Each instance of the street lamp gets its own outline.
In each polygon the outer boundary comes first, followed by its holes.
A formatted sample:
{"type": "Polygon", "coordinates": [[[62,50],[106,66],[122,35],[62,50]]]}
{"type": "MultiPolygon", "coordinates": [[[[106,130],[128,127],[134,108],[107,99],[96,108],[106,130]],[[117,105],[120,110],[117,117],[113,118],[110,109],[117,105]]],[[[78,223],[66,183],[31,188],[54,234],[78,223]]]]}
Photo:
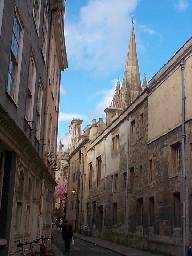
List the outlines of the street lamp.
{"type": "Polygon", "coordinates": [[[76,193],[76,190],[73,188],[71,192],[74,194],[76,193]]]}

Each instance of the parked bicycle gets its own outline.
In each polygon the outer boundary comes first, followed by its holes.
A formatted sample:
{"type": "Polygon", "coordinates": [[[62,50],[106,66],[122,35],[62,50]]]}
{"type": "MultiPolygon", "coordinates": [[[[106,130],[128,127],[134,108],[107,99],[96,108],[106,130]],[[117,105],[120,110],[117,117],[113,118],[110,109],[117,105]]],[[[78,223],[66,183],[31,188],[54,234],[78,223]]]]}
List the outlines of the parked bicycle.
{"type": "Polygon", "coordinates": [[[47,256],[48,254],[48,252],[47,241],[53,239],[53,237],[47,237],[41,236],[41,237],[34,240],[30,242],[20,243],[17,244],[17,248],[21,248],[20,254],[18,255],[23,256],[39,256],[37,255],[43,256],[47,256]],[[41,249],[37,250],[35,248],[36,246],[34,245],[39,245],[39,248],[41,249]]]}

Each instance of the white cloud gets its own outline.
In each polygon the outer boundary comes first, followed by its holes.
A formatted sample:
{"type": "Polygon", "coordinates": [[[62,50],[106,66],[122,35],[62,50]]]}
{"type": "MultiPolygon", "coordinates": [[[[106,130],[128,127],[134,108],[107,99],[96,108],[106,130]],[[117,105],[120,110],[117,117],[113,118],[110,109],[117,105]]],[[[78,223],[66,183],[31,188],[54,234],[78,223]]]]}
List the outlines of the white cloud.
{"type": "Polygon", "coordinates": [[[60,94],[62,95],[66,95],[66,90],[62,84],[60,87],[60,94]]]}
{"type": "Polygon", "coordinates": [[[60,112],[59,115],[59,119],[60,123],[62,121],[70,121],[74,118],[84,119],[86,118],[82,115],[77,113],[68,113],[60,112]]]}
{"type": "Polygon", "coordinates": [[[113,85],[111,89],[107,90],[105,90],[98,92],[101,96],[101,100],[98,103],[96,107],[96,114],[98,117],[103,116],[104,116],[104,110],[111,105],[111,103],[113,96],[114,95],[117,82],[117,80],[114,80],[113,83],[113,85]]]}
{"type": "Polygon", "coordinates": [[[108,70],[112,71],[121,67],[124,63],[128,44],[129,34],[131,26],[131,15],[137,7],[138,0],[89,0],[86,6],[83,6],[80,11],[78,20],[66,24],[66,41],[70,65],[76,68],[90,71],[101,72],[108,70]]]}
{"type": "Polygon", "coordinates": [[[177,0],[176,8],[181,11],[183,11],[187,9],[189,5],[189,0],[177,0]]]}
{"type": "Polygon", "coordinates": [[[140,25],[140,27],[142,31],[142,32],[152,35],[156,34],[156,31],[150,27],[146,25],[140,25]]]}

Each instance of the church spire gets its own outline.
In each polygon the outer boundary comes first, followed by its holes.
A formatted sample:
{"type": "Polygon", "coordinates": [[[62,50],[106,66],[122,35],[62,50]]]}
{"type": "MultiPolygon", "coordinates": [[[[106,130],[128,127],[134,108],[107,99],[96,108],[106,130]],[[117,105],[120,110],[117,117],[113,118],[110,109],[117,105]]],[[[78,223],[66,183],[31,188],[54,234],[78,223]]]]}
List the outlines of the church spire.
{"type": "Polygon", "coordinates": [[[130,38],[128,51],[127,60],[125,67],[124,77],[124,81],[127,93],[127,95],[129,99],[126,100],[128,105],[140,94],[141,90],[141,83],[140,78],[139,67],[138,62],[136,49],[135,32],[133,18],[132,20],[132,29],[130,38]]]}

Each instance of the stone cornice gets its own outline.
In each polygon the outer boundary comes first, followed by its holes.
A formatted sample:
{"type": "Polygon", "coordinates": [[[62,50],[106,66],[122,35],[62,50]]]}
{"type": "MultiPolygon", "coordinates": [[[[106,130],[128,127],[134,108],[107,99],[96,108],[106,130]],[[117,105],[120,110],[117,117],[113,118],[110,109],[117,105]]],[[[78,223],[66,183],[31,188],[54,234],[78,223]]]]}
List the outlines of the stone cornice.
{"type": "Polygon", "coordinates": [[[8,149],[15,151],[18,156],[20,157],[22,153],[22,158],[24,158],[27,163],[32,167],[32,169],[39,172],[38,175],[45,178],[53,185],[55,185],[55,182],[53,178],[48,171],[44,163],[29,140],[22,131],[13,120],[9,117],[8,113],[4,111],[2,107],[0,105],[0,142],[1,140],[7,145],[8,149]]]}
{"type": "Polygon", "coordinates": [[[68,66],[67,56],[66,49],[64,31],[64,10],[65,10],[64,6],[64,1],[60,0],[55,0],[53,4],[52,5],[52,20],[55,37],[57,48],[57,53],[59,61],[60,67],[63,70],[67,68],[68,66]],[[62,7],[63,5],[63,9],[62,7]]]}

